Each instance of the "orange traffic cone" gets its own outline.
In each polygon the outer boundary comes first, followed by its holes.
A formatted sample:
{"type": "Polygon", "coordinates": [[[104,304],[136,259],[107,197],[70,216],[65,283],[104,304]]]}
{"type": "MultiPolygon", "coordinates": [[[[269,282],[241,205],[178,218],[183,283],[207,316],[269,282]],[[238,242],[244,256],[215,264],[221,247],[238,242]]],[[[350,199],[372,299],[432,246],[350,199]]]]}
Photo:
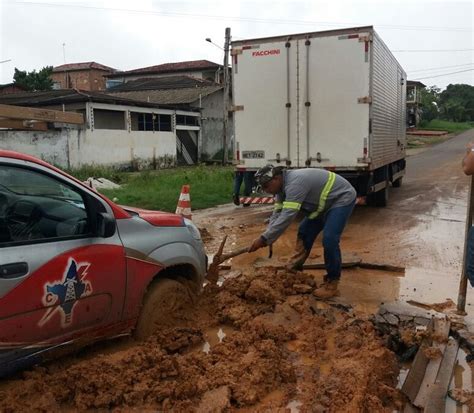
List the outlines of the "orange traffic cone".
{"type": "Polygon", "coordinates": [[[190,192],[189,194],[190,189],[189,185],[183,185],[182,188],[180,195],[175,213],[189,219],[192,219],[191,209],[190,192]]]}

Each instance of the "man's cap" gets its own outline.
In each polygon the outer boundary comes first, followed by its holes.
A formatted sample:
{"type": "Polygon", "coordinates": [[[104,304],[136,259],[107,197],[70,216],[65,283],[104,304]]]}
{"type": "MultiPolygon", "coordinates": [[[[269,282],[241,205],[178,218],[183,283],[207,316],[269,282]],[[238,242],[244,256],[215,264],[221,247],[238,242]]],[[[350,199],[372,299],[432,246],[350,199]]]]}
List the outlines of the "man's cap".
{"type": "Polygon", "coordinates": [[[262,186],[269,182],[275,175],[274,174],[274,169],[273,165],[269,164],[267,164],[267,165],[259,169],[255,174],[255,179],[258,185],[262,186]]]}

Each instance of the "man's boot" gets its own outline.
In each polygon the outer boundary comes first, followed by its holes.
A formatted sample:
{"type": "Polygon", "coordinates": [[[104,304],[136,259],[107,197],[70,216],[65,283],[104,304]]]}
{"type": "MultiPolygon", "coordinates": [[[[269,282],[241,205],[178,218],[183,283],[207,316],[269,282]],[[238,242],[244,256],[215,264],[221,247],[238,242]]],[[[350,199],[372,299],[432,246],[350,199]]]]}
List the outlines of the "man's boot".
{"type": "Polygon", "coordinates": [[[326,299],[334,297],[338,295],[339,295],[338,285],[339,283],[339,279],[333,280],[329,280],[330,279],[327,280],[321,284],[321,286],[313,291],[313,295],[318,298],[322,299],[326,299]]]}
{"type": "Polygon", "coordinates": [[[239,195],[233,194],[233,202],[236,206],[240,205],[240,202],[239,195]]]}

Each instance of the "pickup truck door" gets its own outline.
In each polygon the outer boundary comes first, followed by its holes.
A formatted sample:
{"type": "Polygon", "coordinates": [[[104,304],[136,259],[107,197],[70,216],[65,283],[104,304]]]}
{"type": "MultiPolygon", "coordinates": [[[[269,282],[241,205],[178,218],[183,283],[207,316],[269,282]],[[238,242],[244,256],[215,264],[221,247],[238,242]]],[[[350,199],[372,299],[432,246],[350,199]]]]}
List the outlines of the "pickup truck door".
{"type": "Polygon", "coordinates": [[[20,351],[27,348],[56,346],[79,336],[93,337],[104,335],[121,321],[126,283],[126,269],[124,249],[117,231],[107,239],[96,236],[96,215],[98,210],[111,214],[110,207],[95,194],[54,171],[40,165],[12,159],[7,161],[0,160],[0,351],[20,351]]]}

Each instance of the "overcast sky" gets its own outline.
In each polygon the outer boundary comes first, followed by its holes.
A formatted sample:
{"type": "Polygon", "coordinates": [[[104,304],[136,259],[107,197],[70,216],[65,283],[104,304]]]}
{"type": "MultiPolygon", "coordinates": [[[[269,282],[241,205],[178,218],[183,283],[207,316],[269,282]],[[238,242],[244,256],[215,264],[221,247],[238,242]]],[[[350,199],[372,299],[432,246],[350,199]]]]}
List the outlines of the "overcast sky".
{"type": "Polygon", "coordinates": [[[204,40],[208,37],[223,47],[225,28],[230,26],[233,40],[368,25],[373,25],[407,72],[409,79],[444,88],[450,83],[474,84],[473,1],[387,0],[362,1],[358,0],[252,0],[84,0],[80,1],[54,0],[0,0],[0,61],[11,60],[0,64],[0,83],[11,83],[15,67],[29,71],[49,65],[56,66],[65,63],[93,61],[118,69],[125,70],[178,61],[204,59],[222,63],[223,51],[204,40]]]}

